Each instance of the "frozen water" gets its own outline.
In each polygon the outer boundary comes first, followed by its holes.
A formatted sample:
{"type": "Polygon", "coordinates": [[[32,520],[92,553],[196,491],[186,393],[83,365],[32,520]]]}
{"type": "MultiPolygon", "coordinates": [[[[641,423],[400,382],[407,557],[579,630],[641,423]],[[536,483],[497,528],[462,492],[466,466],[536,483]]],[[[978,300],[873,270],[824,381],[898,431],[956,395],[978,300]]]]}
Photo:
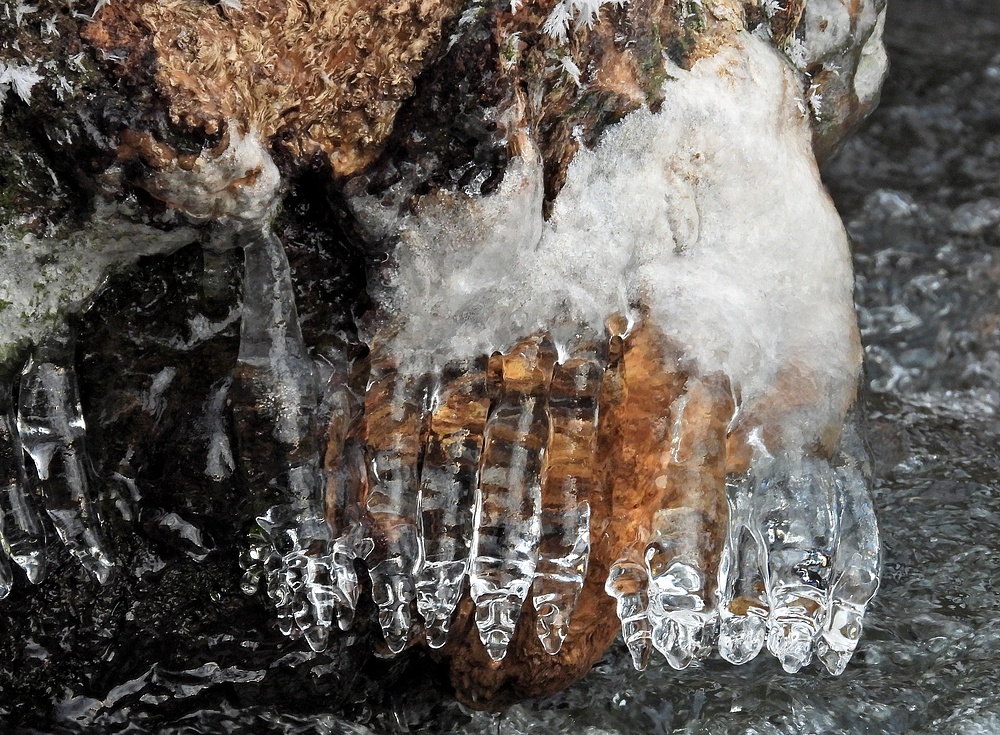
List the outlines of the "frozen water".
{"type": "Polygon", "coordinates": [[[30,491],[24,465],[24,454],[17,426],[10,385],[0,386],[0,534],[12,560],[20,566],[32,583],[39,583],[45,574],[44,531],[30,491]]]}
{"type": "Polygon", "coordinates": [[[743,664],[753,659],[763,648],[767,632],[768,605],[762,571],[762,553],[757,537],[751,530],[753,523],[751,512],[751,489],[749,477],[735,478],[728,486],[729,524],[726,546],[720,561],[718,594],[719,598],[720,622],[718,645],[721,657],[734,664],[743,664]]]}
{"type": "Polygon", "coordinates": [[[498,661],[504,658],[534,577],[541,534],[541,474],[549,433],[549,419],[544,392],[550,378],[555,355],[554,347],[546,338],[526,340],[503,359],[504,390],[492,411],[486,425],[469,574],[471,594],[476,606],[476,623],[483,643],[492,659],[498,661]]]}
{"type": "Polygon", "coordinates": [[[254,535],[247,560],[244,588],[252,593],[261,575],[265,577],[267,594],[277,609],[279,626],[284,634],[296,637],[304,634],[311,647],[323,649],[335,616],[339,592],[334,572],[332,534],[325,517],[324,485],[321,476],[316,416],[320,396],[316,369],[302,339],[288,263],[282,244],[273,233],[250,229],[243,234],[245,269],[239,355],[230,393],[233,397],[241,464],[247,475],[263,536],[254,535]]]}
{"type": "Polygon", "coordinates": [[[368,492],[365,508],[371,519],[374,549],[368,560],[373,599],[379,608],[379,619],[389,651],[397,653],[405,647],[410,637],[411,619],[410,605],[415,600],[414,575],[421,559],[417,527],[420,491],[419,465],[421,429],[426,401],[425,387],[421,382],[400,374],[393,367],[376,365],[369,383],[365,406],[365,420],[367,424],[368,492]]]}
{"type": "Polygon", "coordinates": [[[91,487],[93,477],[85,442],[86,431],[75,373],[75,337],[70,327],[63,323],[35,352],[24,368],[21,377],[17,423],[21,444],[33,461],[47,511],[61,540],[90,573],[102,584],[109,582],[116,565],[101,529],[101,520],[91,487]]]}
{"type": "Polygon", "coordinates": [[[479,466],[489,404],[485,360],[475,363],[463,361],[447,366],[432,399],[428,443],[421,468],[420,517],[421,563],[416,576],[417,608],[424,620],[428,643],[433,648],[440,648],[446,641],[452,615],[464,591],[465,576],[468,570],[474,526],[475,497],[479,482],[479,466]]]}
{"type": "Polygon", "coordinates": [[[551,654],[558,653],[567,634],[575,606],[587,573],[590,549],[590,493],[595,480],[596,444],[599,396],[603,374],[603,365],[595,341],[577,350],[573,357],[554,366],[548,403],[550,422],[546,461],[546,474],[542,491],[541,532],[536,570],[532,590],[532,601],[537,614],[536,631],[546,651],[551,654]]]}
{"type": "MultiPolygon", "coordinates": [[[[258,702],[254,697],[289,669],[275,660],[273,668],[212,665],[199,668],[159,666],[97,700],[100,684],[74,685],[57,711],[61,729],[115,730],[126,720],[135,731],[272,729],[277,732],[389,732],[407,728],[422,732],[513,733],[758,732],[903,732],[919,734],[993,732],[1000,717],[1000,703],[994,693],[1000,646],[995,571],[1000,558],[996,532],[998,459],[996,324],[995,232],[952,233],[952,214],[961,204],[998,196],[996,135],[991,122],[997,108],[995,38],[1000,31],[992,6],[968,2],[945,3],[896,0],[886,24],[895,68],[909,73],[910,80],[889,86],[884,107],[862,137],[848,145],[830,172],[858,246],[859,296],[863,312],[900,305],[917,319],[871,320],[865,338],[877,362],[871,365],[875,394],[871,414],[879,470],[874,497],[885,538],[883,589],[869,609],[864,636],[846,673],[836,679],[811,666],[789,677],[772,657],[761,656],[739,669],[713,659],[680,673],[656,662],[636,675],[624,646],[611,651],[584,680],[557,697],[515,705],[501,716],[470,712],[446,701],[433,684],[333,716],[317,697],[305,704],[258,702]],[[903,377],[887,391],[886,373],[898,369],[903,377]],[[171,706],[170,723],[163,722],[162,704],[171,706]],[[901,215],[891,201],[909,201],[901,215]]],[[[193,637],[211,656],[249,656],[260,641],[234,630],[231,638],[193,637]]],[[[89,665],[103,676],[119,676],[121,658],[105,663],[98,654],[89,665]]],[[[51,599],[39,617],[52,625],[56,609],[70,619],[65,600],[51,599]]],[[[125,635],[120,640],[102,639],[119,656],[136,642],[125,635]]],[[[27,642],[31,656],[55,658],[59,650],[27,642]]],[[[12,631],[22,610],[8,601],[12,631]]],[[[297,689],[322,676],[295,678],[297,689]]],[[[415,677],[428,680],[421,660],[415,677]]],[[[106,621],[87,628],[106,632],[106,621]]],[[[22,677],[21,660],[9,664],[22,677]]],[[[754,556],[753,545],[740,559],[754,556]]]]}
{"type": "Polygon", "coordinates": [[[830,581],[830,569],[837,538],[836,498],[834,470],[825,462],[803,459],[797,466],[787,467],[777,461],[752,492],[752,510],[753,530],[763,551],[762,562],[766,569],[765,580],[769,611],[767,648],[790,674],[809,663],[813,654],[813,645],[824,617],[830,581]]]}
{"type": "Polygon", "coordinates": [[[648,618],[649,598],[648,594],[649,582],[646,567],[639,548],[634,547],[625,550],[623,556],[612,564],[605,587],[607,593],[616,599],[616,611],[621,624],[622,636],[631,656],[633,667],[638,671],[644,670],[648,664],[652,645],[652,629],[648,618]]]}
{"type": "Polygon", "coordinates": [[[549,221],[542,221],[542,168],[538,152],[526,142],[494,194],[474,200],[462,194],[443,194],[421,204],[421,216],[399,216],[373,199],[358,196],[351,203],[362,222],[377,232],[398,234],[400,241],[372,293],[392,327],[385,339],[389,354],[427,357],[409,360],[403,369],[417,373],[432,372],[446,361],[509,350],[523,335],[538,334],[554,325],[599,330],[612,314],[632,314],[636,304],[682,348],[701,372],[729,375],[747,410],[776,389],[779,371],[796,364],[804,382],[826,401],[789,416],[781,425],[789,445],[806,446],[831,423],[836,424],[855,393],[861,357],[852,298],[853,282],[849,248],[842,223],[822,186],[812,153],[810,125],[797,111],[794,93],[798,83],[784,58],[765,41],[741,34],[735,43],[664,84],[662,110],[638,109],[607,130],[594,150],[582,149],[574,159],[549,221]]]}

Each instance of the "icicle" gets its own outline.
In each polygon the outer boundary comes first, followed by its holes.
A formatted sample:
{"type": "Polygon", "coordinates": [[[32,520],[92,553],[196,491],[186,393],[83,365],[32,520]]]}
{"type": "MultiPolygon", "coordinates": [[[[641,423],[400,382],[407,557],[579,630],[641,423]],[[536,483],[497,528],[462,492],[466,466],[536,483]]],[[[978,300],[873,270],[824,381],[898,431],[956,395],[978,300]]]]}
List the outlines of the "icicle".
{"type": "Polygon", "coordinates": [[[531,338],[520,343],[509,354],[499,358],[503,384],[502,392],[486,426],[476,509],[477,524],[471,554],[470,577],[471,594],[476,606],[476,623],[483,643],[494,662],[504,658],[534,575],[541,530],[541,471],[549,433],[549,420],[545,399],[554,359],[554,350],[547,338],[531,338]]]}
{"type": "Polygon", "coordinates": [[[363,429],[362,414],[362,402],[352,389],[353,382],[345,359],[342,364],[335,364],[329,378],[319,415],[326,418],[325,455],[324,467],[326,476],[326,516],[334,538],[332,561],[332,570],[336,583],[334,601],[338,625],[343,630],[350,629],[361,591],[353,560],[366,557],[371,553],[372,543],[364,526],[362,505],[367,489],[367,480],[364,460],[364,444],[360,434],[363,429]]]}
{"type": "Polygon", "coordinates": [[[304,633],[311,646],[324,646],[334,615],[336,588],[332,572],[332,538],[325,519],[319,449],[313,422],[319,397],[315,365],[307,353],[300,330],[288,262],[282,244],[272,232],[250,231],[243,234],[245,269],[239,355],[232,390],[240,457],[259,516],[256,521],[265,535],[252,541],[244,587],[254,590],[262,563],[269,595],[277,610],[279,628],[287,635],[297,637],[304,633]]]}
{"type": "Polygon", "coordinates": [[[13,585],[13,575],[5,552],[0,548],[0,599],[6,598],[12,589],[13,585]]]}
{"type": "Polygon", "coordinates": [[[778,460],[769,474],[753,491],[755,531],[766,555],[766,584],[769,610],[767,648],[779,660],[786,671],[792,674],[810,662],[825,610],[836,537],[836,495],[834,471],[826,461],[804,458],[791,466],[788,460],[778,460]]]}
{"type": "Polygon", "coordinates": [[[550,430],[542,497],[541,536],[532,600],[536,613],[536,632],[546,652],[553,655],[559,652],[568,633],[570,621],[586,576],[590,550],[590,493],[594,480],[598,405],[603,369],[596,344],[577,351],[574,357],[553,369],[549,400],[550,430]]]}
{"type": "Polygon", "coordinates": [[[85,442],[85,427],[74,368],[74,336],[68,325],[63,324],[37,349],[34,357],[29,360],[22,373],[17,425],[23,447],[34,462],[48,513],[61,539],[89,572],[102,584],[109,581],[116,566],[100,530],[101,520],[94,503],[90,486],[90,465],[85,442]]]}
{"type": "Polygon", "coordinates": [[[840,514],[839,533],[832,574],[833,582],[827,620],[820,639],[817,643],[817,655],[828,671],[836,676],[843,673],[862,635],[864,611],[879,587],[880,543],[874,507],[868,482],[855,465],[837,468],[835,480],[840,514]]]}
{"type": "Polygon", "coordinates": [[[714,561],[723,550],[724,538],[713,530],[725,525],[729,517],[725,495],[726,431],[732,412],[727,390],[718,380],[690,378],[685,387],[685,392],[674,404],[672,411],[675,420],[667,464],[661,477],[667,496],[663,507],[654,516],[645,556],[649,580],[649,620],[652,627],[652,642],[673,668],[682,669],[710,653],[712,627],[716,617],[710,585],[716,578],[714,561]]]}
{"type": "Polygon", "coordinates": [[[647,613],[649,605],[648,589],[649,581],[643,556],[644,542],[624,550],[621,557],[612,564],[605,587],[606,593],[616,599],[616,612],[621,623],[622,635],[632,658],[633,667],[640,672],[646,668],[652,648],[652,632],[647,613]]]}
{"type": "Polygon", "coordinates": [[[403,377],[390,366],[375,363],[365,402],[369,480],[366,508],[373,524],[374,549],[369,559],[369,572],[372,582],[372,596],[379,609],[379,619],[388,648],[393,654],[403,650],[409,638],[412,619],[410,608],[415,596],[413,575],[419,562],[419,545],[417,535],[419,488],[418,466],[424,409],[424,388],[418,381],[403,377]]]}
{"type": "MultiPolygon", "coordinates": [[[[643,556],[648,538],[648,528],[643,520],[636,527],[629,529],[632,534],[616,561],[612,563],[605,585],[605,592],[616,600],[616,613],[621,625],[622,636],[630,654],[634,668],[640,672],[647,667],[652,648],[651,629],[647,615],[648,605],[648,577],[643,556]]],[[[612,317],[607,324],[610,335],[607,370],[603,379],[601,401],[602,406],[622,406],[628,403],[629,391],[624,359],[626,348],[624,337],[630,328],[625,317],[612,317]]],[[[603,509],[606,524],[614,517],[613,488],[605,488],[602,498],[607,505],[603,509]]],[[[633,492],[630,481],[627,493],[633,492]]]]}
{"type": "Polygon", "coordinates": [[[474,523],[475,494],[478,483],[478,471],[489,404],[484,360],[458,362],[446,366],[433,402],[426,450],[421,472],[420,499],[420,535],[422,563],[416,574],[417,608],[425,622],[425,635],[432,649],[445,645],[452,615],[461,597],[468,566],[474,523]]]}
{"type": "Polygon", "coordinates": [[[720,624],[718,646],[721,657],[734,664],[743,664],[753,659],[763,648],[767,632],[768,613],[764,581],[761,570],[761,551],[757,540],[751,532],[751,481],[745,476],[728,483],[728,498],[730,513],[729,530],[719,572],[719,596],[720,624]]]}
{"type": "Polygon", "coordinates": [[[24,464],[24,454],[16,424],[10,385],[5,383],[0,388],[0,532],[11,559],[23,569],[30,582],[36,584],[44,578],[45,570],[44,543],[44,530],[29,491],[24,464]]]}

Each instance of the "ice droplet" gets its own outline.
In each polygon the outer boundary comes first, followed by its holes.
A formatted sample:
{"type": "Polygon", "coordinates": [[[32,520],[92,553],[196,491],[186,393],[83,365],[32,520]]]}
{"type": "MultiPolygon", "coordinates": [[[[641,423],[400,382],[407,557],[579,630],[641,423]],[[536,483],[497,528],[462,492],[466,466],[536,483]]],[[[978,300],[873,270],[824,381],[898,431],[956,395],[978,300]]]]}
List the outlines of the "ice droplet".
{"type": "Polygon", "coordinates": [[[684,392],[671,406],[673,421],[669,444],[661,461],[663,490],[662,508],[654,513],[644,559],[649,579],[649,603],[648,618],[652,628],[652,643],[666,658],[671,667],[682,670],[711,652],[716,619],[711,587],[717,580],[716,560],[724,551],[724,539],[712,530],[728,518],[724,478],[717,468],[726,464],[726,432],[733,410],[728,383],[719,376],[691,377],[686,382],[684,392]]]}
{"type": "Polygon", "coordinates": [[[352,625],[360,591],[354,560],[365,557],[371,552],[372,544],[364,525],[362,506],[367,487],[363,440],[359,435],[363,428],[361,420],[362,402],[352,388],[350,365],[346,358],[333,364],[319,413],[326,423],[325,440],[326,454],[324,462],[326,477],[326,515],[334,540],[332,549],[331,570],[336,586],[333,599],[338,625],[341,630],[347,630],[352,625]]]}
{"type": "Polygon", "coordinates": [[[700,550],[690,542],[698,543],[701,520],[698,512],[686,507],[657,512],[653,536],[646,548],[645,559],[649,584],[648,592],[649,604],[647,615],[650,623],[653,646],[663,654],[672,668],[683,669],[710,652],[711,644],[708,628],[714,616],[707,607],[705,597],[705,577],[694,560],[700,550]]]}
{"type": "Polygon", "coordinates": [[[549,431],[549,419],[545,397],[555,356],[554,348],[548,338],[536,337],[521,342],[507,355],[498,358],[503,382],[502,392],[486,425],[476,513],[477,524],[471,552],[470,579],[471,594],[476,606],[476,621],[481,640],[494,662],[504,658],[534,576],[541,533],[541,474],[549,431]]]}
{"type": "Polygon", "coordinates": [[[302,340],[287,257],[279,239],[269,231],[249,229],[241,234],[244,256],[244,275],[239,354],[230,392],[232,398],[240,461],[245,471],[262,535],[252,534],[243,584],[245,590],[257,589],[259,577],[264,576],[267,594],[276,609],[279,628],[286,635],[297,638],[305,634],[311,646],[323,645],[334,616],[337,588],[331,574],[333,537],[325,518],[325,499],[316,422],[319,394],[317,370],[302,340]]]}
{"type": "Polygon", "coordinates": [[[728,496],[730,520],[725,549],[720,563],[719,578],[719,600],[720,620],[718,646],[721,657],[734,664],[744,664],[756,657],[763,647],[766,639],[768,613],[764,580],[761,570],[762,553],[756,539],[748,527],[751,522],[751,484],[748,477],[740,477],[728,484],[728,496]]]}
{"type": "Polygon", "coordinates": [[[651,628],[647,615],[649,605],[647,569],[641,555],[640,547],[636,546],[625,550],[622,557],[612,564],[605,587],[606,593],[616,599],[616,611],[621,624],[622,635],[632,658],[634,668],[639,672],[646,668],[652,648],[651,628]]]}
{"type": "Polygon", "coordinates": [[[549,396],[550,426],[544,484],[542,490],[541,535],[532,601],[536,612],[536,632],[546,652],[553,655],[559,652],[568,633],[572,615],[586,576],[590,549],[590,495],[594,480],[598,405],[603,369],[596,344],[578,351],[571,359],[554,367],[549,396]]]}
{"type": "Polygon", "coordinates": [[[440,648],[445,644],[453,613],[461,597],[469,562],[478,471],[489,404],[486,381],[485,360],[453,362],[444,369],[439,386],[433,397],[428,440],[421,472],[420,505],[420,538],[422,563],[416,574],[416,597],[418,610],[425,622],[425,634],[430,648],[440,648]]]}
{"type": "Polygon", "coordinates": [[[75,335],[65,322],[40,345],[22,372],[17,425],[22,444],[35,463],[48,514],[61,540],[100,584],[110,581],[116,564],[100,531],[101,519],[93,499],[90,483],[92,472],[85,442],[86,429],[82,413],[74,366],[75,335]]]}

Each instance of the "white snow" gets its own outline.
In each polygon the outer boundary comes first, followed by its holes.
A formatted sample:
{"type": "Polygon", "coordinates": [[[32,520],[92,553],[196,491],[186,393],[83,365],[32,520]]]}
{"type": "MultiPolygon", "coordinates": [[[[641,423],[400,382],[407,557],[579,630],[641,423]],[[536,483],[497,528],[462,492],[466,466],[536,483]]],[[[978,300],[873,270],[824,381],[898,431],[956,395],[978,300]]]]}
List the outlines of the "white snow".
{"type": "Polygon", "coordinates": [[[228,125],[229,139],[227,148],[216,156],[205,150],[199,157],[194,170],[186,171],[173,162],[167,170],[155,173],[148,180],[147,187],[152,194],[195,221],[202,221],[223,219],[236,226],[252,225],[267,220],[273,213],[281,183],[280,174],[264,144],[254,132],[242,134],[237,123],[231,120],[228,125]]]}
{"type": "Polygon", "coordinates": [[[112,269],[128,267],[143,255],[173,251],[196,240],[198,235],[193,229],[184,227],[168,231],[129,222],[127,214],[113,205],[99,202],[87,225],[83,229],[55,237],[41,237],[19,231],[23,223],[15,222],[0,227],[0,360],[7,359],[18,343],[36,341],[56,323],[59,314],[83,305],[103,283],[112,269]]]}
{"type": "Polygon", "coordinates": [[[883,36],[886,13],[884,8],[879,14],[873,30],[862,50],[854,80],[855,93],[860,101],[864,104],[872,100],[879,91],[888,70],[888,57],[883,41],[883,36]]]}
{"type": "Polygon", "coordinates": [[[549,222],[542,222],[542,170],[535,150],[513,161],[497,193],[478,200],[448,193],[422,203],[419,216],[408,216],[400,225],[401,240],[391,278],[372,290],[376,301],[388,305],[392,326],[379,332],[391,352],[405,360],[404,368],[423,373],[449,359],[503,350],[522,337],[548,328],[564,346],[581,333],[602,334],[605,320],[613,314],[632,314],[640,305],[703,373],[721,371],[730,376],[745,406],[775,390],[780,370],[794,370],[822,396],[787,429],[806,444],[849,403],[859,374],[860,354],[852,296],[853,279],[846,233],[820,181],[812,152],[810,128],[795,106],[800,82],[777,51],[752,35],[739,34],[736,43],[665,84],[661,113],[638,110],[607,131],[596,148],[578,152],[549,222]]]}

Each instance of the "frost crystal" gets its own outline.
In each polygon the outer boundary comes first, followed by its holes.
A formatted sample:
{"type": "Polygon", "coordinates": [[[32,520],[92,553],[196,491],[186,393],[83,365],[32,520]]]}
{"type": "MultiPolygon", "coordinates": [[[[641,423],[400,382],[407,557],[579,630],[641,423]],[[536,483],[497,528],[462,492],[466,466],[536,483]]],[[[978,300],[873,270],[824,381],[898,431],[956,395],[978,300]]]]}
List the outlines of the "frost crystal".
{"type": "Polygon", "coordinates": [[[578,87],[581,87],[580,70],[570,56],[564,56],[559,59],[562,68],[573,80],[578,87]]]}
{"type": "Polygon", "coordinates": [[[4,100],[8,91],[12,90],[26,103],[30,103],[31,91],[34,86],[44,78],[37,73],[38,65],[18,64],[10,64],[0,61],[0,105],[4,100]]]}
{"type": "Polygon", "coordinates": [[[570,21],[575,20],[574,26],[577,30],[582,27],[592,28],[600,13],[602,7],[607,4],[613,4],[617,6],[624,4],[624,0],[560,0],[553,9],[543,25],[543,31],[552,38],[564,43],[568,40],[568,33],[570,21]]]}
{"type": "Polygon", "coordinates": [[[15,21],[19,27],[24,16],[36,13],[39,7],[33,5],[29,5],[25,3],[21,2],[14,7],[15,21]]]}
{"type": "Polygon", "coordinates": [[[760,8],[767,17],[772,18],[780,12],[784,10],[784,7],[779,0],[760,0],[760,8]]]}

